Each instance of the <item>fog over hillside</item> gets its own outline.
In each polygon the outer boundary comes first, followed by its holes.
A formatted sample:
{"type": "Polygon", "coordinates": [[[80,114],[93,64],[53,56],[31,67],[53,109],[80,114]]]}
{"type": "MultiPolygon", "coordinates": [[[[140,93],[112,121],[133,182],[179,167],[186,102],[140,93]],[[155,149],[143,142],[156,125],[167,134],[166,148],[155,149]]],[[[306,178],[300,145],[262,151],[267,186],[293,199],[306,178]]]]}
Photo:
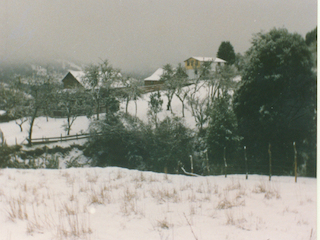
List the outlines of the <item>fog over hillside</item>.
{"type": "Polygon", "coordinates": [[[221,41],[230,41],[236,52],[244,52],[249,48],[252,35],[262,30],[267,31],[274,27],[285,27],[291,32],[297,32],[303,36],[317,25],[317,0],[254,1],[250,0],[242,1],[233,0],[227,1],[217,1],[165,0],[161,1],[143,0],[110,0],[92,1],[78,0],[36,1],[2,0],[0,4],[0,65],[9,60],[16,62],[36,61],[40,59],[65,59],[87,63],[97,62],[101,59],[108,59],[116,67],[126,71],[140,74],[144,72],[151,72],[167,63],[176,64],[192,56],[215,56],[221,41]]]}

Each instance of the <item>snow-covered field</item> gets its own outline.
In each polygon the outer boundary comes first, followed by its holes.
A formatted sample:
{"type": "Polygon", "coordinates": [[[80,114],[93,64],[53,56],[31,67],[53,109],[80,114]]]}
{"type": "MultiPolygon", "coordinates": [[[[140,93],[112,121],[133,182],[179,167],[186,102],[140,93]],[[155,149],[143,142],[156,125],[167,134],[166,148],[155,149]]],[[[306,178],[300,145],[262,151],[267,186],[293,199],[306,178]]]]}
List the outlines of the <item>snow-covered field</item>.
{"type": "Polygon", "coordinates": [[[0,239],[7,240],[36,239],[101,239],[105,240],[124,239],[153,239],[212,240],[229,239],[246,240],[250,239],[291,240],[316,240],[316,179],[308,178],[299,178],[296,184],[293,177],[273,177],[271,182],[264,176],[250,175],[248,180],[242,175],[195,177],[145,172],[112,167],[106,168],[86,168],[55,170],[32,170],[4,169],[0,170],[0,239]]]}

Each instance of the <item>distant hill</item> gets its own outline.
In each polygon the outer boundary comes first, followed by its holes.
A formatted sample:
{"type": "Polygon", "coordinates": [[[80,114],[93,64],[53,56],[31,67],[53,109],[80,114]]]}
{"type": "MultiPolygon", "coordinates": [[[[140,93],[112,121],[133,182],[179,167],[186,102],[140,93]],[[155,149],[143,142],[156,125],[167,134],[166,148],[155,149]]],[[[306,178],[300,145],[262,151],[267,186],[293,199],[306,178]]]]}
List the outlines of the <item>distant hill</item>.
{"type": "Polygon", "coordinates": [[[70,70],[81,70],[85,65],[84,63],[67,60],[61,59],[54,59],[52,60],[48,60],[40,61],[42,60],[34,61],[12,61],[0,62],[0,82],[8,83],[14,80],[18,75],[23,76],[30,76],[35,73],[38,74],[44,74],[48,71],[53,71],[57,72],[61,76],[65,74],[70,70]]]}

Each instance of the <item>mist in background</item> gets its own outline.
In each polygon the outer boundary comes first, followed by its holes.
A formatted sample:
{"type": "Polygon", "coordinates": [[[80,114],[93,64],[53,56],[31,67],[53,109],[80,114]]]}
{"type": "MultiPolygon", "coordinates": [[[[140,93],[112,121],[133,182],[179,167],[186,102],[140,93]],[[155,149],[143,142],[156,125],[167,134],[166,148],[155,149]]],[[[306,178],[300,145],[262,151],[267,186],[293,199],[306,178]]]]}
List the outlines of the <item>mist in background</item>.
{"type": "Polygon", "coordinates": [[[103,59],[108,59],[114,67],[120,68],[125,71],[151,71],[168,63],[175,65],[192,56],[216,56],[221,41],[230,41],[236,52],[244,53],[250,46],[252,34],[262,31],[266,32],[275,27],[285,27],[291,32],[297,32],[303,36],[317,26],[317,0],[268,0],[228,0],[222,1],[212,0],[90,0],[0,0],[0,64],[9,61],[25,61],[67,59],[89,63],[95,63],[103,59]]]}

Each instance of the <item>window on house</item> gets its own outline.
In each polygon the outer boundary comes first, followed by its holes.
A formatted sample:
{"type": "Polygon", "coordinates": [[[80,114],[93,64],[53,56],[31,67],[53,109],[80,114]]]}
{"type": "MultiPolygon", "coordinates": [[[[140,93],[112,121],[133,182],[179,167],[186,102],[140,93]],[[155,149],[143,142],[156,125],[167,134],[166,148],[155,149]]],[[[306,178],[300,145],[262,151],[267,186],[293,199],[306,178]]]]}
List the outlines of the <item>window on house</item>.
{"type": "Polygon", "coordinates": [[[192,59],[191,61],[191,66],[193,66],[193,62],[194,63],[192,59]]]}

